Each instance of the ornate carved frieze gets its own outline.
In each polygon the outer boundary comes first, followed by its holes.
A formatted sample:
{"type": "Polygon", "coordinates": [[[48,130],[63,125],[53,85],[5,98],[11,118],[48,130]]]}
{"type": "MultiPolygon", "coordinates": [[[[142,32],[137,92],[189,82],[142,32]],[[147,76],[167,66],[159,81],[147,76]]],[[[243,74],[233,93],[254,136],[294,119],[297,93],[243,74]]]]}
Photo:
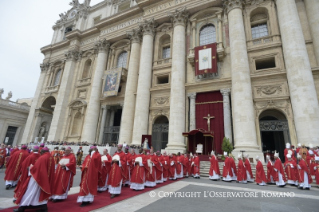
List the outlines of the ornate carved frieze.
{"type": "Polygon", "coordinates": [[[282,111],[288,115],[286,116],[291,116],[292,112],[291,111],[291,104],[289,100],[285,99],[280,99],[282,100],[268,100],[259,102],[255,102],[255,106],[256,112],[257,117],[259,117],[260,113],[265,110],[270,109],[278,109],[282,111]]]}
{"type": "Polygon", "coordinates": [[[81,58],[81,56],[80,52],[74,49],[73,50],[69,50],[69,51],[65,53],[66,60],[77,60],[81,58]]]}
{"type": "Polygon", "coordinates": [[[95,43],[95,50],[98,52],[104,52],[108,51],[108,50],[110,46],[109,40],[108,42],[106,39],[103,39],[98,41],[95,43]]]}
{"type": "Polygon", "coordinates": [[[286,121],[279,121],[275,120],[277,121],[260,121],[260,131],[282,131],[289,130],[288,122],[286,121]]]}
{"type": "Polygon", "coordinates": [[[260,86],[256,87],[257,94],[261,96],[264,95],[270,95],[281,94],[282,92],[282,85],[269,85],[265,86],[260,86]]]}
{"type": "Polygon", "coordinates": [[[133,29],[132,31],[128,32],[127,31],[127,35],[131,41],[131,43],[141,43],[142,37],[141,29],[133,29]]]}
{"type": "Polygon", "coordinates": [[[145,35],[149,35],[154,36],[155,34],[155,27],[157,26],[157,22],[156,22],[153,17],[152,19],[148,20],[144,20],[144,22],[139,25],[140,28],[144,36],[145,35]]]}
{"type": "Polygon", "coordinates": [[[42,71],[47,71],[49,69],[50,65],[50,63],[46,62],[48,63],[44,63],[40,64],[41,71],[44,72],[42,71]]]}
{"type": "Polygon", "coordinates": [[[169,120],[169,110],[155,110],[151,112],[151,118],[153,121],[155,117],[156,118],[159,116],[166,116],[169,120]]]}
{"type": "Polygon", "coordinates": [[[250,5],[257,5],[262,3],[268,0],[246,0],[245,3],[245,4],[250,5]]]}
{"type": "Polygon", "coordinates": [[[242,9],[243,7],[244,0],[223,0],[223,4],[226,11],[228,14],[232,9],[236,8],[238,8],[242,9]]]}
{"type": "Polygon", "coordinates": [[[187,12],[186,7],[183,8],[179,10],[177,9],[176,8],[175,12],[169,13],[168,15],[170,18],[174,26],[174,27],[178,25],[181,25],[186,26],[186,25],[189,15],[188,10],[187,12]]]}
{"type": "Polygon", "coordinates": [[[170,98],[168,97],[158,97],[154,98],[154,105],[157,106],[164,106],[169,105],[170,98]]]}

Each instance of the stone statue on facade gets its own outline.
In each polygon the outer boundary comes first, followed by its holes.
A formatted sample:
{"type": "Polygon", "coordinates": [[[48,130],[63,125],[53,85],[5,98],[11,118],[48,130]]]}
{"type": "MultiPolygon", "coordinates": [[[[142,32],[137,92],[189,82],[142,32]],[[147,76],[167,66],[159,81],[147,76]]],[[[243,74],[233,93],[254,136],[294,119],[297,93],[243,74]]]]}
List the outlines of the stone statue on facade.
{"type": "Polygon", "coordinates": [[[38,137],[40,138],[45,137],[46,133],[46,125],[47,124],[43,123],[39,130],[38,137]]]}
{"type": "Polygon", "coordinates": [[[8,97],[7,95],[6,100],[10,100],[12,98],[12,94],[11,90],[8,94],[8,97]]]}
{"type": "Polygon", "coordinates": [[[4,93],[4,89],[2,87],[0,90],[0,99],[2,99],[2,94],[4,93]]]}

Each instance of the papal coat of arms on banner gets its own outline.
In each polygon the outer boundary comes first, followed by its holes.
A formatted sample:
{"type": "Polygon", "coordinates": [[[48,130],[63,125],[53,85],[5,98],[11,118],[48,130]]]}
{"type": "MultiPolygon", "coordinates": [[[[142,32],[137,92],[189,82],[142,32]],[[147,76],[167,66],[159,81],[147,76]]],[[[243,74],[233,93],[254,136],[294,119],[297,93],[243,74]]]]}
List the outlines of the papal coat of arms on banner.
{"type": "Polygon", "coordinates": [[[104,78],[104,85],[103,96],[106,97],[113,96],[117,96],[118,94],[119,87],[122,73],[122,69],[121,67],[110,70],[108,70],[105,77],[104,78]]]}
{"type": "Polygon", "coordinates": [[[217,73],[217,66],[216,47],[216,43],[212,43],[214,44],[203,45],[205,46],[200,46],[195,48],[195,62],[196,60],[195,69],[195,76],[200,75],[208,73],[217,73]]]}

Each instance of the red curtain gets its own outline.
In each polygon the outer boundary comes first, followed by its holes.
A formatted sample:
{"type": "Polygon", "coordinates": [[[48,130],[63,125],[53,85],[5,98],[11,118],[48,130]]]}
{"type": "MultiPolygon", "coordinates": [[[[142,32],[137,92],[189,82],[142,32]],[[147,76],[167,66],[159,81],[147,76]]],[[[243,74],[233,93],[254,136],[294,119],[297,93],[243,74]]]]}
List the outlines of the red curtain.
{"type": "Polygon", "coordinates": [[[222,152],[221,148],[223,137],[224,139],[224,128],[223,105],[223,98],[219,90],[215,92],[199,93],[196,96],[196,127],[197,129],[201,129],[208,130],[207,119],[203,119],[209,115],[210,113],[210,116],[214,116],[216,118],[210,119],[210,130],[214,132],[214,141],[213,148],[215,152],[221,154],[222,152]],[[202,104],[197,104],[199,103],[204,103],[202,104]]]}

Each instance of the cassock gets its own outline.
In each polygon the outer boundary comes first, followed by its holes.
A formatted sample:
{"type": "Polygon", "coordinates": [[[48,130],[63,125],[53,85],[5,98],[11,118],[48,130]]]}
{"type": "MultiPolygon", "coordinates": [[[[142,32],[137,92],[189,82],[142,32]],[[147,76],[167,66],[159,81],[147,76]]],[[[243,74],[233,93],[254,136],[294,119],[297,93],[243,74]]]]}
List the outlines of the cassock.
{"type": "Polygon", "coordinates": [[[159,155],[155,155],[153,159],[154,166],[153,168],[155,169],[156,183],[163,183],[163,169],[161,161],[161,156],[159,155]]]}
{"type": "Polygon", "coordinates": [[[145,186],[145,168],[143,168],[147,166],[147,162],[146,158],[144,154],[137,154],[135,158],[134,167],[132,173],[130,185],[130,188],[134,190],[143,190],[145,186]]]}
{"type": "Polygon", "coordinates": [[[28,174],[29,175],[22,188],[21,189],[21,193],[17,197],[15,203],[19,205],[22,209],[26,209],[30,206],[36,206],[42,209],[47,210],[47,202],[52,193],[52,191],[54,184],[54,176],[55,178],[54,170],[55,172],[54,164],[54,160],[49,152],[45,152],[38,158],[34,165],[30,167],[28,174]]]}
{"type": "Polygon", "coordinates": [[[299,188],[310,189],[311,185],[310,184],[312,183],[312,179],[310,174],[309,169],[304,159],[301,159],[299,162],[298,166],[299,178],[299,188]]]}
{"type": "Polygon", "coordinates": [[[246,169],[247,181],[250,182],[254,182],[254,177],[252,171],[250,162],[248,158],[246,158],[244,164],[244,165],[246,169]]]}
{"type": "Polygon", "coordinates": [[[79,195],[77,199],[77,202],[91,202],[91,204],[94,200],[94,196],[96,196],[97,195],[98,177],[101,165],[101,155],[96,151],[92,151],[90,155],[87,155],[83,162],[82,167],[82,172],[80,186],[80,190],[79,195]]]}
{"type": "Polygon", "coordinates": [[[183,160],[183,156],[176,156],[176,174],[177,176],[175,177],[179,178],[183,178],[183,166],[182,164],[183,160]]]}
{"type": "Polygon", "coordinates": [[[161,162],[163,166],[163,180],[164,182],[168,180],[167,179],[169,176],[170,160],[169,156],[166,155],[165,157],[164,154],[161,158],[161,162]]]}
{"type": "Polygon", "coordinates": [[[101,168],[98,186],[98,190],[99,192],[106,191],[108,187],[108,183],[107,185],[109,175],[111,168],[112,158],[108,153],[107,155],[103,155],[101,158],[102,163],[101,168]]]}
{"type": "Polygon", "coordinates": [[[11,154],[9,162],[6,165],[5,177],[4,179],[6,182],[7,189],[9,186],[13,187],[17,185],[19,176],[21,172],[22,163],[24,162],[24,161],[29,155],[28,151],[26,149],[22,149],[18,151],[16,151],[12,156],[11,154]]]}
{"type": "Polygon", "coordinates": [[[277,186],[281,187],[285,186],[285,183],[286,179],[282,164],[281,160],[278,157],[275,161],[274,168],[275,173],[275,177],[274,179],[276,183],[277,186]]]}
{"type": "Polygon", "coordinates": [[[17,186],[14,191],[15,192],[14,197],[14,199],[17,199],[20,195],[21,197],[22,188],[24,184],[27,180],[29,176],[28,175],[29,172],[28,169],[32,163],[33,166],[35,163],[41,155],[37,152],[33,152],[35,153],[31,153],[24,161],[21,166],[21,174],[19,179],[18,182],[17,186]]]}
{"type": "Polygon", "coordinates": [[[295,161],[294,160],[290,160],[290,162],[287,157],[287,161],[284,164],[285,170],[288,180],[287,184],[298,186],[298,174],[297,165],[295,161]]]}
{"type": "Polygon", "coordinates": [[[226,156],[224,161],[223,172],[223,181],[232,181],[233,177],[233,172],[231,168],[231,163],[229,162],[231,162],[228,156],[226,156]]]}
{"type": "Polygon", "coordinates": [[[176,163],[175,158],[174,156],[170,156],[169,159],[169,179],[171,180],[175,180],[177,179],[176,172],[176,163]]]}
{"type": "Polygon", "coordinates": [[[112,156],[118,155],[120,158],[121,159],[117,162],[112,162],[110,174],[110,177],[108,178],[109,192],[111,194],[120,194],[121,192],[122,182],[127,180],[123,169],[123,167],[127,165],[126,164],[125,153],[122,151],[118,152],[118,151],[112,156]]]}
{"type": "Polygon", "coordinates": [[[155,187],[156,185],[156,170],[154,164],[155,156],[153,153],[152,155],[148,155],[147,154],[146,159],[148,163],[148,165],[143,167],[145,168],[145,186],[150,187],[155,187]]]}
{"type": "Polygon", "coordinates": [[[272,161],[269,159],[267,165],[267,183],[275,183],[274,179],[275,180],[276,173],[274,169],[272,161]]]}
{"type": "Polygon", "coordinates": [[[52,191],[52,194],[51,199],[56,200],[60,200],[67,199],[68,193],[73,184],[73,179],[76,174],[76,159],[74,155],[75,154],[70,153],[69,155],[64,155],[60,160],[60,162],[57,167],[55,172],[55,176],[54,187],[52,191]],[[65,168],[64,168],[60,165],[65,165],[65,168]]]}
{"type": "Polygon", "coordinates": [[[210,164],[211,162],[209,173],[209,179],[214,180],[219,180],[220,178],[220,172],[219,168],[218,161],[215,155],[212,155],[210,159],[210,164]]]}
{"type": "Polygon", "coordinates": [[[229,157],[230,163],[231,168],[233,176],[232,175],[232,180],[235,181],[237,180],[237,173],[236,169],[237,171],[236,166],[234,159],[231,157],[229,157]]]}
{"type": "Polygon", "coordinates": [[[184,156],[183,161],[183,172],[185,173],[183,173],[185,177],[188,177],[189,175],[189,160],[188,156],[184,156]]]}
{"type": "Polygon", "coordinates": [[[194,173],[194,178],[200,178],[200,161],[198,156],[195,156],[193,163],[194,168],[193,171],[194,169],[193,175],[194,173]]]}
{"type": "Polygon", "coordinates": [[[237,176],[237,181],[240,183],[247,183],[247,176],[246,169],[245,167],[242,159],[239,159],[238,165],[237,176]]]}
{"type": "Polygon", "coordinates": [[[255,179],[256,183],[262,186],[266,185],[267,179],[266,181],[266,177],[264,171],[263,165],[259,159],[256,166],[256,174],[255,179]]]}

